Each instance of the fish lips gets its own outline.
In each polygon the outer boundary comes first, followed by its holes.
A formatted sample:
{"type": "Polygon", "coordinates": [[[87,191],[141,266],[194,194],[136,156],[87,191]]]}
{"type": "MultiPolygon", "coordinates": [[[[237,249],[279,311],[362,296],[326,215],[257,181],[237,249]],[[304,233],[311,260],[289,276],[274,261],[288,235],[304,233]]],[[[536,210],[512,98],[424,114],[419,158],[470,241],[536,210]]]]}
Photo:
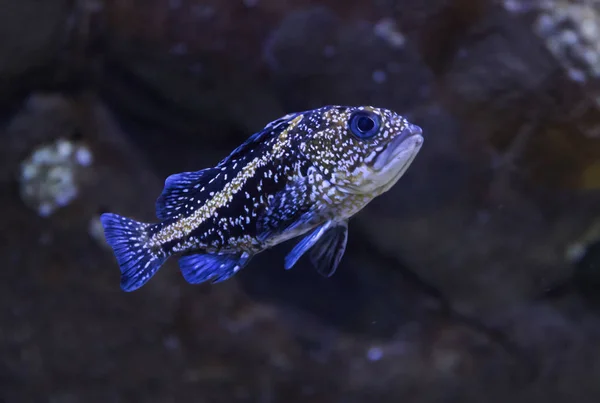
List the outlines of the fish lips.
{"type": "Polygon", "coordinates": [[[410,163],[423,144],[424,139],[422,130],[419,126],[412,124],[408,124],[406,128],[401,131],[386,147],[377,158],[372,167],[377,171],[383,170],[390,164],[397,160],[399,162],[410,163]]]}

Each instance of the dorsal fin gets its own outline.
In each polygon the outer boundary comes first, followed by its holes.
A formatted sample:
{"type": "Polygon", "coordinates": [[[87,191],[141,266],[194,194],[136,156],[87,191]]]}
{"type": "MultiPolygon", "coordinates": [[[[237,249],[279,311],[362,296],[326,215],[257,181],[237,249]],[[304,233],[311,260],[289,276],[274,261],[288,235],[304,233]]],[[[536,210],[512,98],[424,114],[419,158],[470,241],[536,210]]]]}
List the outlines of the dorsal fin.
{"type": "Polygon", "coordinates": [[[204,187],[208,185],[210,180],[214,176],[215,168],[210,168],[194,172],[185,172],[171,175],[166,178],[164,188],[161,194],[156,201],[156,215],[161,220],[166,220],[184,212],[184,208],[192,199],[197,197],[205,191],[204,187]]]}
{"type": "Polygon", "coordinates": [[[216,166],[220,167],[232,161],[238,160],[250,154],[263,144],[269,139],[278,136],[282,131],[286,129],[291,122],[298,116],[307,112],[299,112],[297,113],[291,113],[277,119],[269,123],[261,130],[253,134],[243,143],[235,149],[216,166]]]}

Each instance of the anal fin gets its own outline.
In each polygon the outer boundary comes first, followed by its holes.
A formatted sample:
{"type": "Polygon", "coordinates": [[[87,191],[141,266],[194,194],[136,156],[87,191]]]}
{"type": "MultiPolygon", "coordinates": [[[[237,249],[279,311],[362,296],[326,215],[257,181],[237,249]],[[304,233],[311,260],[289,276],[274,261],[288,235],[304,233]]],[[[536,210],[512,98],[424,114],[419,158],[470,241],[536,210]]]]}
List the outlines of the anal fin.
{"type": "Polygon", "coordinates": [[[224,254],[202,253],[181,256],[178,261],[184,279],[191,284],[199,284],[210,280],[213,283],[221,282],[230,278],[247,265],[252,256],[246,252],[235,254],[224,254]]]}

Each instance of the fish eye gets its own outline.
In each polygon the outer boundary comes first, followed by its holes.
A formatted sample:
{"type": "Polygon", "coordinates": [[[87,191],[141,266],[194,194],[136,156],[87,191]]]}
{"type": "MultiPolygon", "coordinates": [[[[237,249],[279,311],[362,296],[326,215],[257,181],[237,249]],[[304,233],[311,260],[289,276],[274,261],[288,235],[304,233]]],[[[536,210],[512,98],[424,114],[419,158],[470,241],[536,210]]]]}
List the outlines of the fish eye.
{"type": "Polygon", "coordinates": [[[374,136],[378,131],[380,127],[380,122],[379,118],[376,114],[365,111],[358,111],[351,115],[349,122],[350,131],[357,137],[361,139],[368,139],[374,136]]]}

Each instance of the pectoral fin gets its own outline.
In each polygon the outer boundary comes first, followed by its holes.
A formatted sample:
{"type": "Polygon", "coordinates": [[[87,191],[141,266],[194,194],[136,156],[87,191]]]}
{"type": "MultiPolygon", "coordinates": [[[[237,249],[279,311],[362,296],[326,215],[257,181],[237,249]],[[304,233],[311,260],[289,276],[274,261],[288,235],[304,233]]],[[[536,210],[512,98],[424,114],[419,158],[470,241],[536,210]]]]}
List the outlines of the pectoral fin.
{"type": "Polygon", "coordinates": [[[347,222],[345,221],[329,229],[312,248],[309,255],[312,263],[315,267],[318,273],[325,277],[329,277],[334,274],[345,251],[347,242],[348,232],[347,222]]]}
{"type": "Polygon", "coordinates": [[[318,273],[326,277],[330,277],[335,272],[340,261],[345,251],[346,247],[348,230],[346,221],[342,222],[335,222],[329,221],[316,228],[299,242],[285,258],[285,269],[291,269],[304,253],[310,250],[310,260],[315,267],[318,273]]]}

